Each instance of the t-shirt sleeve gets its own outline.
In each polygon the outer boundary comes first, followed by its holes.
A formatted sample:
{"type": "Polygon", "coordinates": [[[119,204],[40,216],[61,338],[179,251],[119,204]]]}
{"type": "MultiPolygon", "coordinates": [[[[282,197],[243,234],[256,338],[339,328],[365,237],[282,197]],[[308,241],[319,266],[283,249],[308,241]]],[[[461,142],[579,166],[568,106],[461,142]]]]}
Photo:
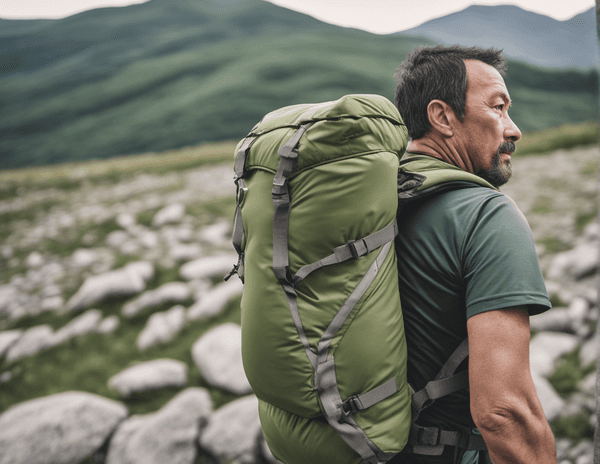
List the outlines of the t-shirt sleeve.
{"type": "Polygon", "coordinates": [[[527,221],[513,200],[503,194],[496,194],[486,198],[478,207],[472,227],[465,231],[462,248],[464,268],[463,273],[466,289],[465,298],[467,317],[487,311],[527,305],[530,315],[537,314],[545,311],[551,307],[539,263],[532,234],[527,221]]]}

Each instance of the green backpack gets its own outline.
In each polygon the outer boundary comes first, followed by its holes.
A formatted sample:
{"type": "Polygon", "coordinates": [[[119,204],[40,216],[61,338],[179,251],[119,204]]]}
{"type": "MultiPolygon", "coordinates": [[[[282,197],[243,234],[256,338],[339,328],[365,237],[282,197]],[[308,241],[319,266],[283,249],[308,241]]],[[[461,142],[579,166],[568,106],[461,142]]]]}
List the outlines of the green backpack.
{"type": "MultiPolygon", "coordinates": [[[[373,95],[348,95],[336,101],[287,107],[268,113],[236,147],[235,176],[237,203],[232,241],[240,259],[227,278],[236,272],[245,284],[242,299],[242,357],[246,375],[259,402],[259,413],[264,436],[275,457],[287,464],[314,463],[375,463],[388,461],[408,444],[417,452],[440,455],[438,442],[434,447],[410,420],[419,414],[411,405],[411,391],[406,378],[406,345],[398,282],[394,239],[397,233],[396,217],[399,203],[417,197],[447,179],[464,180],[463,171],[438,176],[399,171],[399,163],[408,142],[407,131],[395,106],[384,97],[373,95]]],[[[431,404],[431,398],[419,392],[424,406],[431,404]]],[[[465,356],[464,347],[453,362],[465,356]]],[[[455,374],[446,369],[447,378],[455,374]]]]}

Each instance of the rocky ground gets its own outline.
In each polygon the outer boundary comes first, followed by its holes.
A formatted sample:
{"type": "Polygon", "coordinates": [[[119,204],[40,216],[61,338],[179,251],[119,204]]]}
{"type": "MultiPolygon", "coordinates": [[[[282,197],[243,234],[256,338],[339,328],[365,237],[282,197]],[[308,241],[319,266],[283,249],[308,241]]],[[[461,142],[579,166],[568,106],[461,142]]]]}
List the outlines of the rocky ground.
{"type": "MultiPolygon", "coordinates": [[[[275,462],[261,436],[255,400],[241,367],[239,314],[231,316],[228,309],[239,300],[242,288],[237,276],[225,283],[221,279],[237,260],[229,241],[234,188],[229,163],[160,174],[144,173],[122,177],[73,173],[67,181],[7,183],[0,192],[0,389],[23,400],[0,413],[0,463],[117,463],[275,462]],[[85,340],[110,340],[110,348],[123,345],[132,358],[117,372],[99,373],[103,388],[80,391],[47,390],[53,393],[35,398],[17,390],[31,387],[32,363],[50,352],[58,362],[71,347],[85,347],[85,340]],[[153,411],[131,415],[132,400],[141,394],[173,391],[170,399],[153,411]],[[191,328],[201,327],[192,339],[188,334],[191,328]]],[[[594,147],[514,159],[514,177],[502,190],[514,199],[530,222],[554,309],[532,319],[531,368],[544,409],[556,432],[559,463],[587,464],[592,462],[592,432],[596,424],[593,365],[597,357],[598,286],[596,277],[600,228],[595,220],[598,210],[598,149],[594,147]]]]}

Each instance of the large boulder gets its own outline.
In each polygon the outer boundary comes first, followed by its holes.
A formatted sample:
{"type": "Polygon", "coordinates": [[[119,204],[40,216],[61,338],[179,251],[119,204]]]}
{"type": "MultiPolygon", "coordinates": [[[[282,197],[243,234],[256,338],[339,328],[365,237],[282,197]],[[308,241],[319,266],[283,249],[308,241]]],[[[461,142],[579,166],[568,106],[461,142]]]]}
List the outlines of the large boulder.
{"type": "Polygon", "coordinates": [[[233,462],[244,464],[248,464],[256,462],[261,434],[261,427],[258,412],[258,400],[253,394],[233,401],[229,403],[212,413],[208,419],[208,424],[200,436],[200,446],[211,453],[222,464],[233,462]]]}
{"type": "Polygon", "coordinates": [[[168,282],[153,290],[147,291],[143,293],[132,301],[125,304],[122,309],[122,314],[127,317],[133,317],[145,309],[159,306],[166,303],[181,303],[190,298],[191,292],[189,287],[186,283],[180,282],[168,282]]]}
{"type": "Polygon", "coordinates": [[[243,293],[243,285],[238,278],[233,278],[228,281],[220,284],[210,289],[200,293],[199,298],[187,311],[187,318],[190,320],[197,320],[204,319],[215,316],[223,311],[231,299],[243,293]]]}
{"type": "Polygon", "coordinates": [[[197,440],[201,426],[203,426],[212,410],[212,401],[208,391],[202,388],[192,387],[181,392],[155,413],[143,415],[135,415],[122,422],[111,439],[105,464],[195,464],[197,459],[197,440]]]}
{"type": "Polygon", "coordinates": [[[87,278],[82,286],[70,299],[67,303],[68,310],[77,311],[101,302],[110,297],[121,297],[134,295],[143,291],[146,287],[146,282],[151,279],[154,274],[154,268],[152,264],[148,262],[133,262],[122,268],[93,276],[87,278]]]}
{"type": "Polygon", "coordinates": [[[128,415],[127,408],[121,403],[85,392],[65,392],[17,404],[0,415],[0,464],[69,464],[80,463],[87,457],[102,447],[121,421],[128,415]]]}
{"type": "Polygon", "coordinates": [[[145,327],[138,336],[136,344],[139,350],[144,351],[153,346],[171,342],[184,326],[186,321],[185,314],[185,308],[178,304],[167,311],[152,314],[148,320],[145,327]]]}
{"type": "Polygon", "coordinates": [[[103,315],[101,311],[96,309],[91,309],[72,320],[54,333],[52,341],[53,345],[57,345],[65,342],[73,338],[83,336],[88,333],[96,331],[102,319],[103,315]]]}
{"type": "Polygon", "coordinates": [[[195,364],[207,382],[211,385],[231,392],[238,395],[248,394],[252,391],[243,369],[241,353],[241,327],[234,323],[225,323],[210,330],[197,340],[192,347],[192,356],[195,364]]]}
{"type": "Polygon", "coordinates": [[[159,359],[140,363],[127,368],[109,379],[108,383],[109,387],[117,391],[124,397],[128,397],[134,393],[171,387],[184,387],[187,383],[188,368],[187,364],[177,360],[169,359],[159,359]]]}
{"type": "Polygon", "coordinates": [[[17,329],[13,330],[0,331],[0,359],[8,350],[22,335],[24,331],[17,329]]]}

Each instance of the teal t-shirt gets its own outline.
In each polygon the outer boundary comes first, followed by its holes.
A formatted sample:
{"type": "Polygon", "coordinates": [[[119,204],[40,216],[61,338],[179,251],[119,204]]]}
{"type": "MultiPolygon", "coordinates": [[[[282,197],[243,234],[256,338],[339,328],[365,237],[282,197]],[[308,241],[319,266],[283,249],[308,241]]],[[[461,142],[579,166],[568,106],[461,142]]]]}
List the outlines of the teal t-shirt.
{"type": "MultiPolygon", "coordinates": [[[[551,308],[540,268],[531,231],[525,218],[512,200],[498,191],[474,185],[473,187],[456,189],[411,202],[405,206],[399,217],[399,234],[396,240],[398,258],[399,280],[408,351],[408,380],[415,391],[422,388],[435,377],[452,352],[467,336],[466,322],[469,317],[487,311],[526,305],[531,316],[551,308]]],[[[467,430],[475,427],[470,412],[468,391],[464,390],[440,399],[420,414],[418,425],[434,426],[449,430],[467,430]]],[[[443,458],[438,461],[427,460],[422,462],[444,462],[443,458]]],[[[456,372],[466,369],[466,363],[456,372]]]]}

